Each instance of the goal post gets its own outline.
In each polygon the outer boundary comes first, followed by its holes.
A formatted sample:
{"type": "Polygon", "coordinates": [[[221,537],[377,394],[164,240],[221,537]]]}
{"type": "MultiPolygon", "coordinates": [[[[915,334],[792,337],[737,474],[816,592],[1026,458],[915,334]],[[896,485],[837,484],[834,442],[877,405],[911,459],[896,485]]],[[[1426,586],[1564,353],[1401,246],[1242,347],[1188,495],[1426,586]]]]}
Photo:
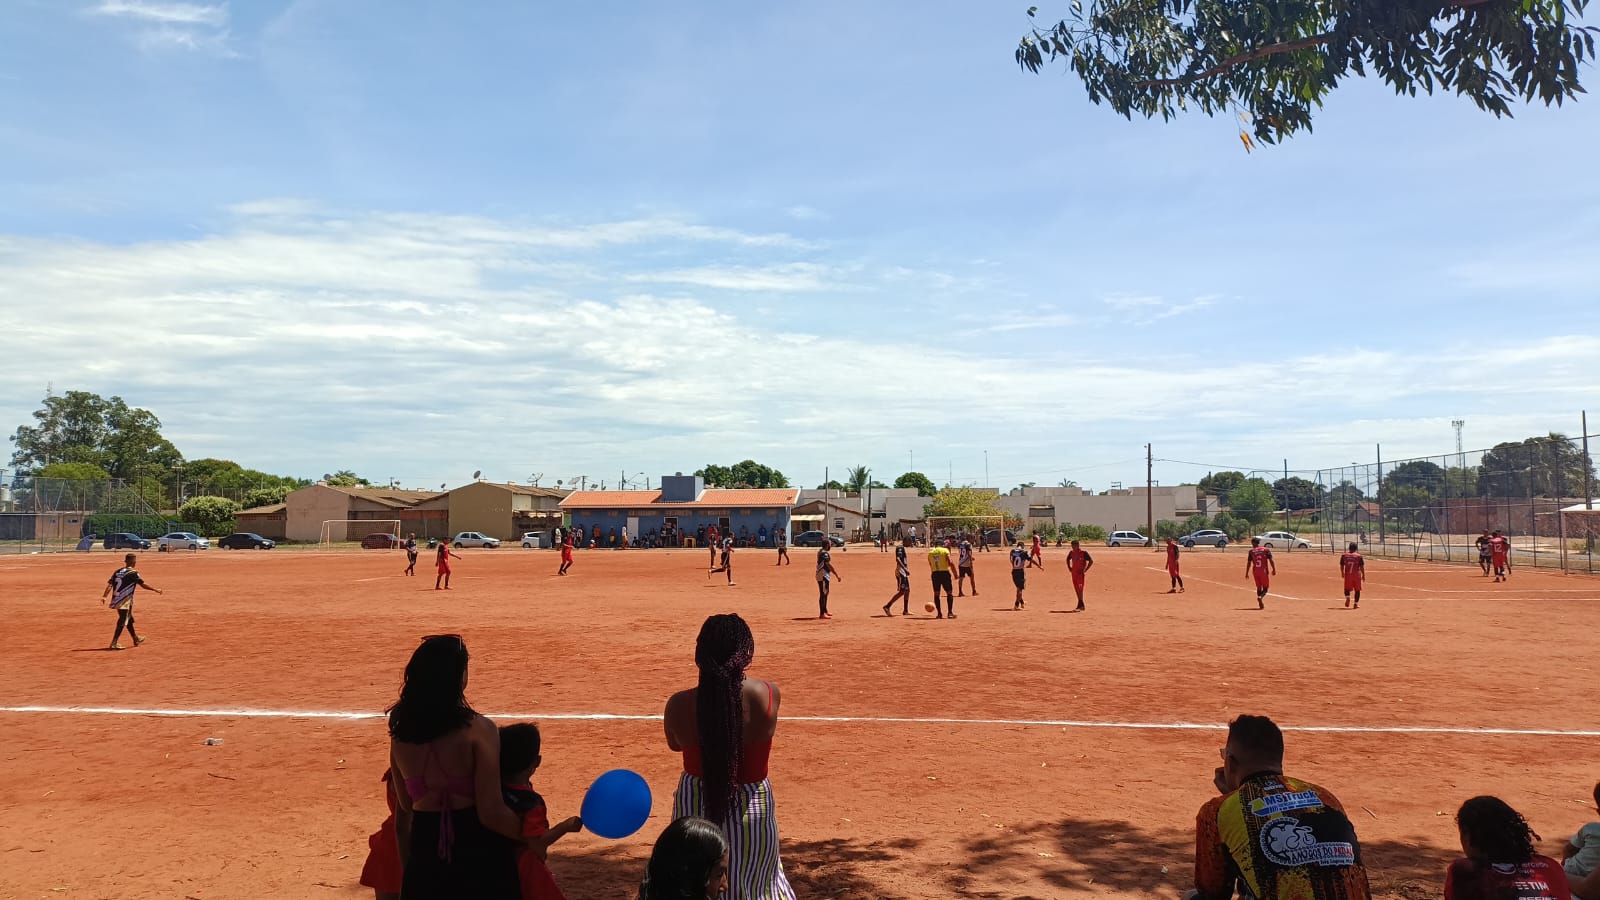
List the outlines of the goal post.
{"type": "Polygon", "coordinates": [[[1005,515],[970,515],[968,516],[930,516],[925,519],[928,541],[941,541],[948,537],[957,541],[966,540],[977,546],[983,542],[981,535],[993,531],[1000,531],[999,541],[989,540],[990,545],[1004,546],[1005,515]]]}
{"type": "Polygon", "coordinates": [[[333,519],[322,521],[319,546],[326,547],[338,544],[358,542],[368,534],[381,533],[400,535],[401,519],[333,519]]]}

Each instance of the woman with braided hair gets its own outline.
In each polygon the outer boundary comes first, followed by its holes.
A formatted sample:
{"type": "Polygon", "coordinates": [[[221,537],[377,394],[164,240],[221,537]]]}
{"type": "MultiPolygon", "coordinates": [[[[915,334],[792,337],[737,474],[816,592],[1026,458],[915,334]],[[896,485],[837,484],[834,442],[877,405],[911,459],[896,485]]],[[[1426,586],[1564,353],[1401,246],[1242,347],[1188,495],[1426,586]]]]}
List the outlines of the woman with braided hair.
{"type": "Polygon", "coordinates": [[[719,824],[729,841],[728,900],[794,900],[795,895],[785,876],[779,856],[779,839],[768,762],[778,719],[780,696],[775,683],[744,677],[754,654],[754,640],[748,626],[738,614],[710,615],[698,633],[695,657],[699,675],[697,687],[676,693],[668,700],[663,717],[667,746],[682,753],[684,769],[674,799],[673,817],[699,816],[719,824]]]}
{"type": "Polygon", "coordinates": [[[1535,842],[1540,839],[1519,812],[1497,797],[1479,796],[1464,802],[1456,817],[1464,858],[1453,861],[1446,873],[1444,900],[1568,900],[1571,896],[1568,880],[1562,866],[1553,859],[1536,853],[1535,842]]]}

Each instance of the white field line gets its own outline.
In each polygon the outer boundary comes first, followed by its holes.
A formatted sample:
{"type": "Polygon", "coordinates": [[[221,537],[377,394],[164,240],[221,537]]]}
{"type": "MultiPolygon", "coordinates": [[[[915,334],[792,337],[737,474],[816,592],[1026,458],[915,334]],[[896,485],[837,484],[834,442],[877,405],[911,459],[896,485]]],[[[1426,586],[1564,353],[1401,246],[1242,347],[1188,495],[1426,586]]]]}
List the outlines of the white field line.
{"type": "MultiPolygon", "coordinates": [[[[1241,583],[1231,583],[1202,578],[1198,576],[1183,575],[1180,568],[1180,576],[1186,581],[1196,581],[1245,591],[1254,597],[1254,582],[1247,576],[1242,576],[1241,583]]],[[[1302,601],[1310,599],[1338,599],[1336,598],[1305,598],[1283,594],[1275,590],[1269,590],[1267,597],[1298,601],[1302,601]]],[[[1163,567],[1146,566],[1146,570],[1166,574],[1167,570],[1163,567]]],[[[1342,593],[1338,596],[1342,597],[1342,593]]]]}
{"type": "MultiPolygon", "coordinates": [[[[1014,726],[1157,731],[1222,731],[1228,727],[1225,723],[1107,721],[1060,719],[1010,719],[872,716],[784,716],[786,723],[941,725],[970,726],[1014,726]]],[[[375,712],[251,709],[210,709],[94,707],[29,705],[0,707],[0,713],[25,714],[101,715],[185,718],[267,718],[359,721],[384,719],[384,713],[375,712]]],[[[1283,725],[1285,731],[1312,733],[1413,734],[1505,736],[1600,737],[1600,730],[1576,730],[1520,728],[1415,726],[1283,725]]],[[[489,713],[488,718],[545,721],[659,721],[660,714],[568,713],[530,713],[489,713]]]]}

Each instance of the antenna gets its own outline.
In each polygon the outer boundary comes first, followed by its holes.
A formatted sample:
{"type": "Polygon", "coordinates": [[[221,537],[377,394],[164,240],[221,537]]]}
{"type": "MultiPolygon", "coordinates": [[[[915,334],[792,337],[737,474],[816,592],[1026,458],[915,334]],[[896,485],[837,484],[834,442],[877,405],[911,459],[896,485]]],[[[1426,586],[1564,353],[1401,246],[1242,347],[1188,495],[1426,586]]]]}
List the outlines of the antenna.
{"type": "Polygon", "coordinates": [[[538,486],[538,482],[543,478],[543,472],[530,474],[528,478],[529,485],[538,486]]]}
{"type": "Polygon", "coordinates": [[[1455,432],[1456,451],[1458,455],[1462,454],[1463,448],[1462,434],[1465,423],[1465,419],[1453,419],[1451,424],[1455,432]]]}

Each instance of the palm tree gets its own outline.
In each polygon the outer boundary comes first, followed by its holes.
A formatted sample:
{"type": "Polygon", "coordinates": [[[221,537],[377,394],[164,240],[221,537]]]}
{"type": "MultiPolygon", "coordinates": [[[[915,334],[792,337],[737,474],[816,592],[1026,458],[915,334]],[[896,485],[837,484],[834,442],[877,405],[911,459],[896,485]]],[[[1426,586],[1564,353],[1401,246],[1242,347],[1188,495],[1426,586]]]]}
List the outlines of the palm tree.
{"type": "Polygon", "coordinates": [[[845,486],[849,492],[857,494],[863,493],[871,481],[870,470],[865,466],[857,466],[848,468],[845,486]]]}

